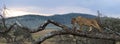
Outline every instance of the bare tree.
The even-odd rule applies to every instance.
[[[0,15],[1,19],[2,19],[2,22],[1,25],[3,25],[2,30],[0,31],[0,36],[6,39],[7,42],[9,42],[12,41],[12,37],[8,34],[10,30],[14,27],[14,25],[16,25],[16,23],[12,24],[12,25],[10,25],[10,27],[7,27],[5,23],[5,18],[2,15]],[[2,31],[3,30],[3,31]]]

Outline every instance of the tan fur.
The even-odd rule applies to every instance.
[[[82,26],[89,26],[90,30],[88,31],[91,31],[93,26],[95,28],[97,29],[101,32],[102,31],[100,27],[95,19],[90,19],[84,18],[80,16],[79,16],[75,18],[72,18],[71,23],[73,26],[74,28],[77,23],[80,27],[80,29],[81,29]],[[80,30],[80,31],[81,31],[81,30]]]

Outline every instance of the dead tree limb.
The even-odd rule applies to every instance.
[[[48,21],[44,21],[46,22],[42,24],[44,25],[40,25],[37,29],[31,29],[27,27],[19,25],[18,24],[19,24],[21,23],[17,23],[17,25],[19,27],[23,29],[25,29],[29,31],[30,33],[34,33],[44,30],[48,24],[54,24],[56,26],[60,27],[65,30],[67,30],[67,26],[63,25],[52,20],[46,20]]]
[[[3,29],[4,27],[5,29],[4,30],[6,31],[0,31],[0,33],[7,33],[17,24],[15,23],[11,25],[10,26],[9,28],[6,26],[5,19],[1,14],[0,16],[2,20]]]
[[[91,33],[87,32],[80,32],[76,30],[76,31],[71,30],[67,31],[63,30],[59,30],[57,31],[53,31],[49,33],[42,37],[41,37],[32,43],[35,44],[40,44],[46,40],[53,37],[57,35],[63,35],[70,34],[76,36],[85,37],[89,38],[98,39],[111,40],[120,40],[120,37],[114,34],[105,33],[101,33],[97,32],[98,33],[94,32],[89,32]]]
[[[44,24],[39,26],[38,29],[33,29],[29,32],[33,33],[37,33],[36,32],[44,30],[47,25],[50,24],[54,24],[54,25],[62,28],[63,29],[67,30],[67,26],[63,25],[52,20],[47,20],[47,22],[46,20]]]
[[[4,31],[0,31],[0,33],[7,33],[17,24],[15,23],[11,25],[9,25],[11,26]]]
[[[5,29],[7,29],[7,27],[5,23],[5,19],[1,14],[0,16],[2,20],[2,23]]]

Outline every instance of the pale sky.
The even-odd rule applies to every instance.
[[[12,11],[7,13],[12,13],[7,16],[18,16],[28,14],[36,14],[40,15],[49,16],[55,14],[64,14],[73,12],[74,13],[83,13],[97,15],[96,11],[99,10],[100,10],[103,15],[104,16],[119,17],[120,17],[120,0],[0,0],[0,8],[2,8],[3,4],[4,3],[5,3],[8,9],[7,11]]]

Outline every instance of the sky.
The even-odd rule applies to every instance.
[[[83,13],[88,14],[97,15],[97,10],[99,10],[103,15],[103,16],[118,17],[120,18],[120,0],[0,0],[0,8],[2,8],[3,4],[7,4],[6,5],[8,9],[9,10],[5,10],[9,12],[7,13],[11,13],[10,14],[6,16],[19,16],[27,14],[35,14],[39,15],[50,16],[56,14],[60,14],[75,13]]]

